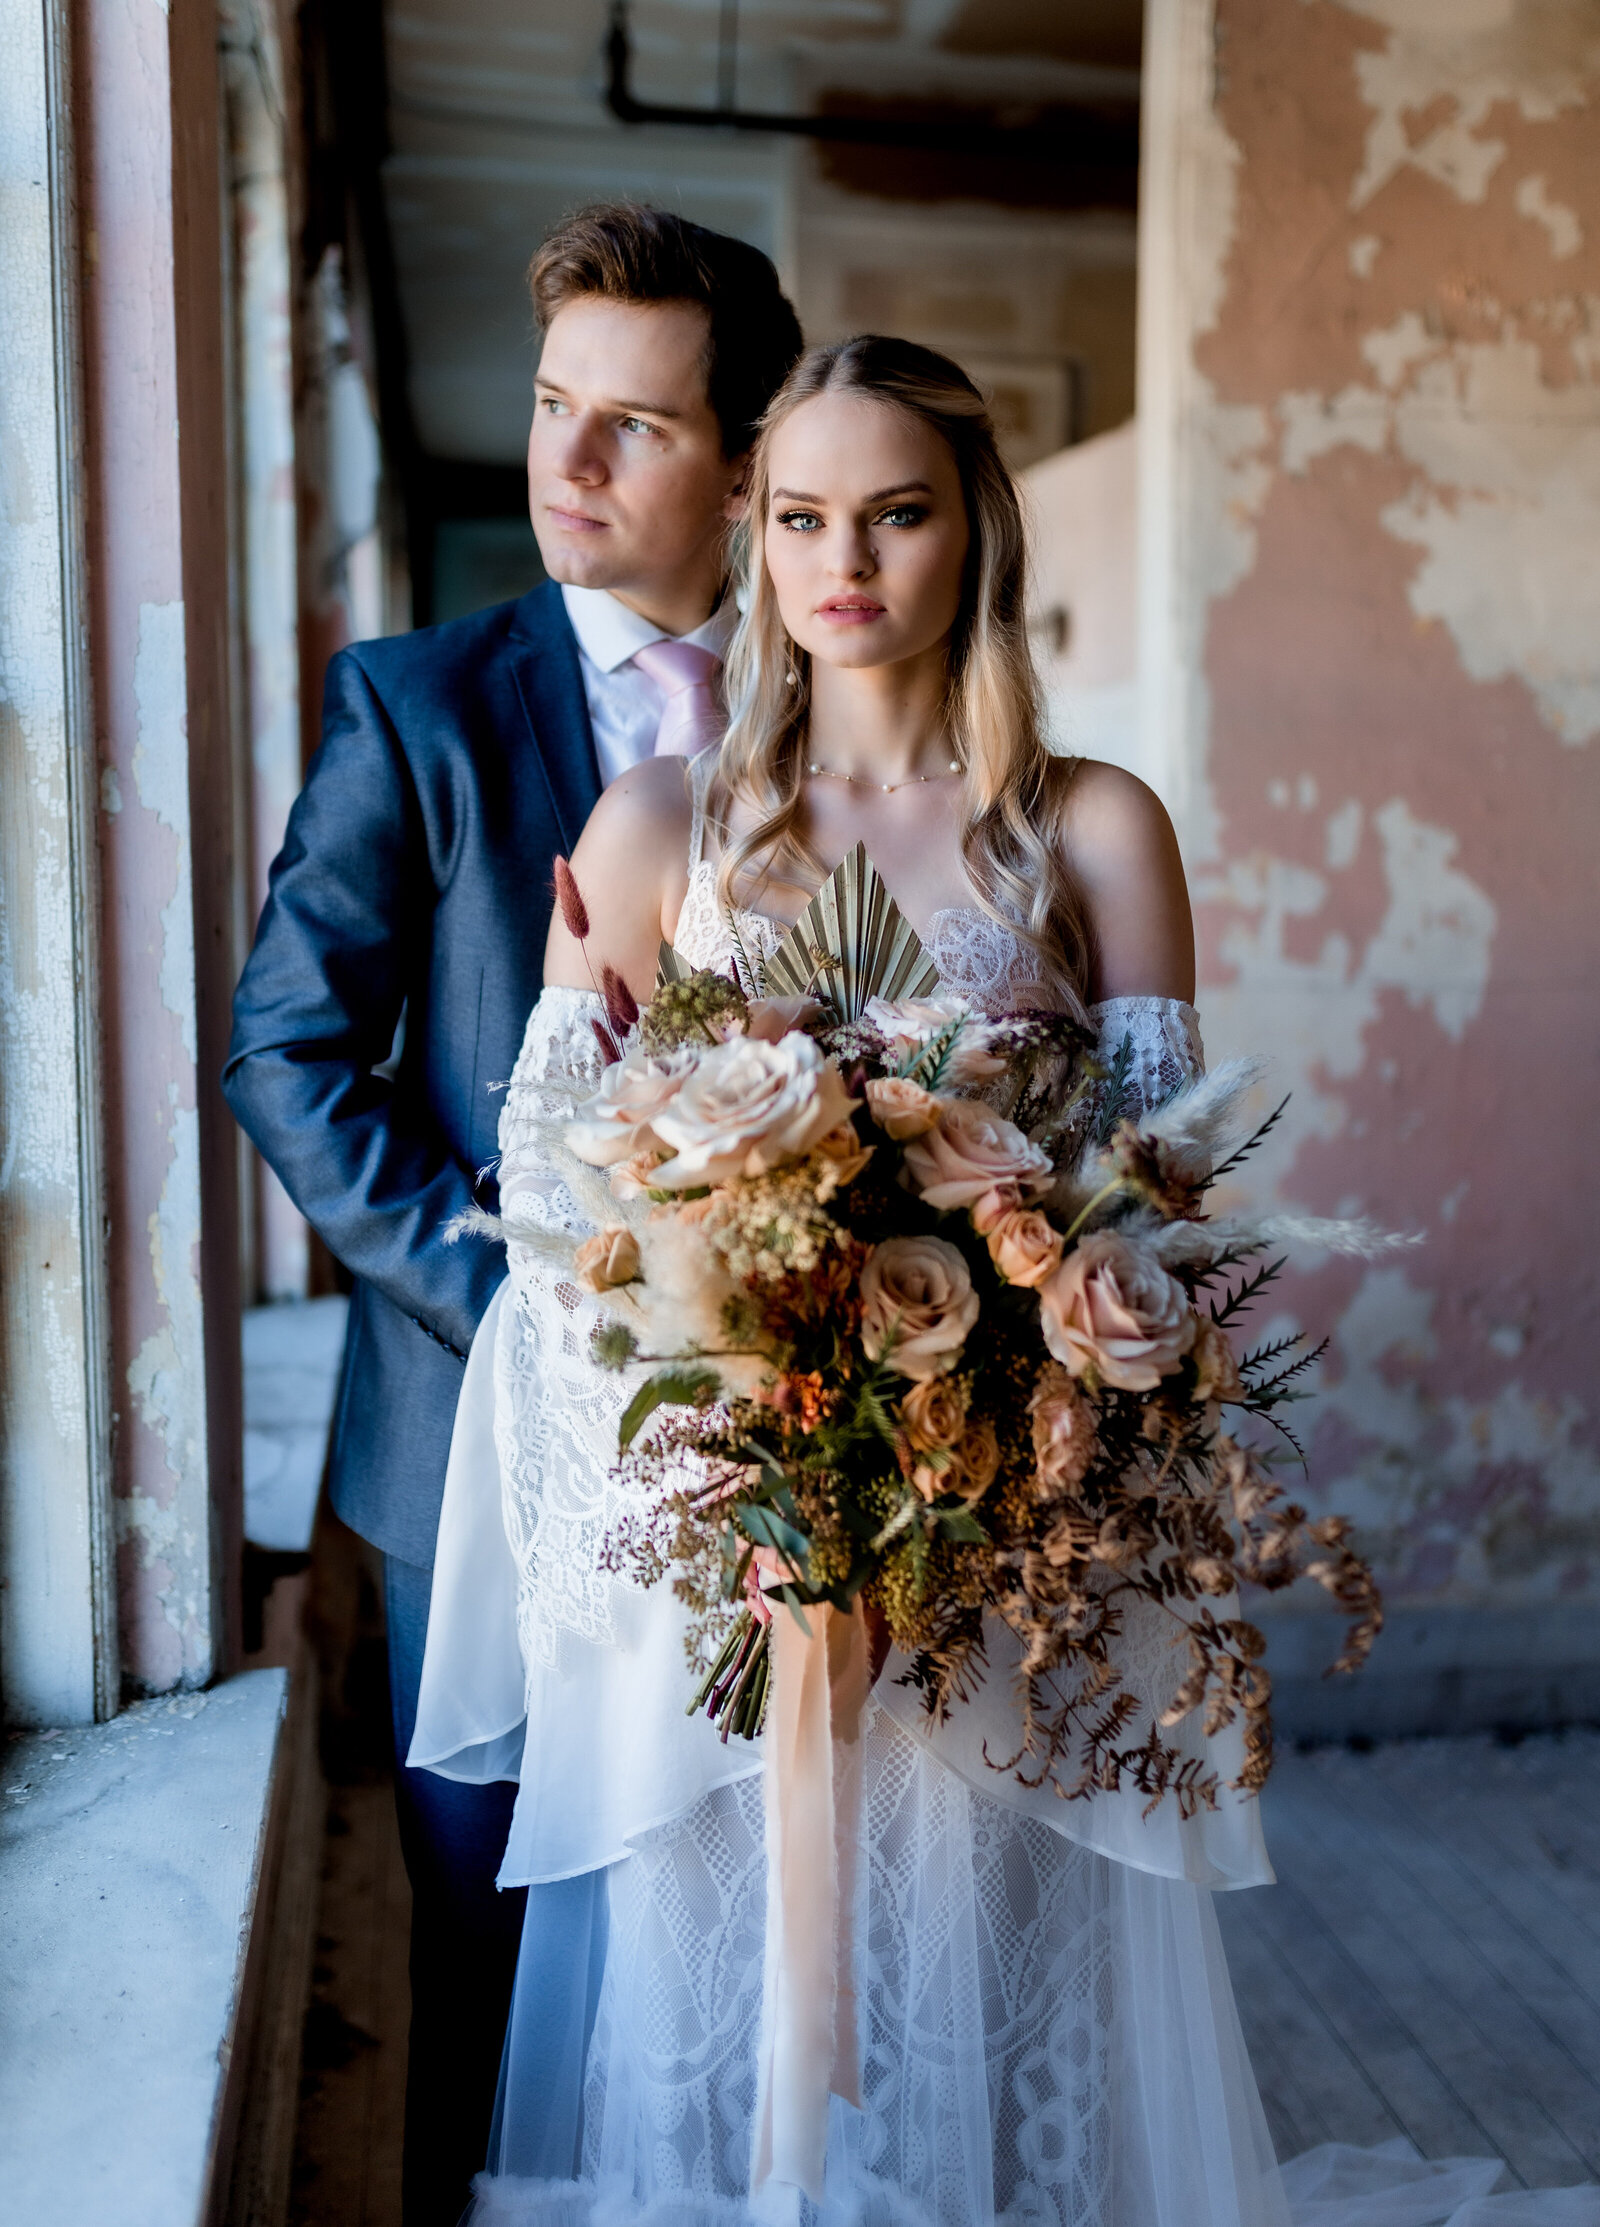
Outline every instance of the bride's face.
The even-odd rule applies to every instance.
[[[957,617],[970,535],[957,467],[944,439],[921,421],[862,395],[822,394],[796,408],[773,435],[764,552],[781,616],[792,639],[821,663],[843,668],[879,667],[916,659],[945,641]]]

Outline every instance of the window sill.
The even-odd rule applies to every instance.
[[[0,2155],[8,2213],[41,2223],[116,2219],[120,2227],[167,2227],[265,2214],[238,2181],[263,2175],[251,2052],[286,2024],[297,2041],[313,1922],[282,1890],[316,1785],[306,1681],[281,1668],[250,1671],[210,1691],[139,1703],[105,1726],[16,1737],[0,1755]]]

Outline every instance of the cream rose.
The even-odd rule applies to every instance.
[[[1042,1330],[1047,1348],[1076,1377],[1092,1371],[1105,1383],[1125,1390],[1150,1391],[1175,1369],[1194,1341],[1197,1322],[1182,1286],[1162,1266],[1150,1250],[1110,1231],[1087,1236],[1039,1290]]]
[[[1098,1449],[1094,1410],[1066,1369],[1054,1363],[1043,1370],[1030,1404],[1037,1477],[1042,1493],[1052,1496],[1070,1491],[1083,1479]]]
[[[574,1258],[574,1271],[577,1282],[592,1293],[632,1283],[638,1278],[640,1263],[640,1248],[634,1233],[624,1225],[609,1225],[579,1245]]]
[[[847,1119],[854,1105],[837,1070],[809,1037],[791,1033],[774,1045],[741,1036],[702,1053],[669,1102],[652,1119],[653,1133],[673,1156],[654,1172],[654,1186],[665,1189],[684,1189],[760,1174],[785,1161],[803,1157],[826,1135]]]
[[[592,1166],[609,1166],[628,1160],[654,1146],[653,1119],[674,1097],[698,1063],[699,1055],[693,1048],[652,1055],[637,1046],[604,1069],[598,1090],[579,1108],[565,1129],[565,1141],[576,1156]]]
[[[896,1141],[903,1141],[926,1134],[939,1122],[941,1102],[933,1093],[906,1078],[888,1077],[868,1080],[864,1093],[868,1110],[874,1122]]]
[[[886,1357],[898,1372],[921,1382],[951,1368],[978,1317],[979,1304],[965,1259],[954,1245],[934,1236],[890,1238],[870,1252],[861,1275],[860,1294],[863,1304],[862,1343],[870,1358]]]
[[[936,1208],[969,1207],[997,1186],[1014,1185],[1022,1195],[1043,1191],[1054,1173],[1049,1157],[1010,1122],[997,1116],[979,1102],[961,1099],[943,1099],[937,1128],[907,1144],[905,1163],[925,1202]]]
[[[863,1009],[862,1020],[884,1037],[889,1057],[904,1064],[959,1019],[963,1024],[950,1049],[944,1077],[945,1081],[968,1083],[995,1078],[1005,1071],[1006,1061],[989,1050],[991,1030],[983,1014],[958,994],[942,993],[924,1000],[900,1001],[874,998]]]
[[[1012,1284],[1035,1289],[1053,1274],[1061,1262],[1064,1240],[1045,1215],[1035,1209],[1017,1208],[1003,1214],[984,1232],[992,1261],[999,1275]]]

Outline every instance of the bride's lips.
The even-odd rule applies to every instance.
[[[832,623],[842,625],[859,625],[870,623],[885,614],[886,607],[858,594],[830,599],[818,607],[817,616]]]

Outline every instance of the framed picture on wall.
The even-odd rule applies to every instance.
[[[1043,359],[972,353],[965,350],[951,350],[988,398],[1003,455],[1010,469],[1016,473],[1071,444],[1078,436],[1078,398],[1080,367],[1074,358]]]

